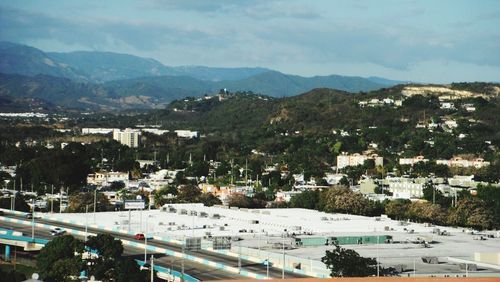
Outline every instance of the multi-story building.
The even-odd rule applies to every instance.
[[[471,160],[464,159],[460,157],[455,157],[449,160],[436,160],[436,164],[446,165],[450,167],[465,167],[463,168],[471,167],[480,168],[491,165],[489,164],[491,163],[483,160],[485,159],[479,158],[478,158]]]
[[[366,160],[374,160],[375,164],[375,166],[383,166],[383,158],[379,156],[376,154],[366,155],[362,155],[358,153],[351,155],[344,154],[337,156],[337,168],[340,169],[344,168],[348,166],[352,166],[363,165]]]
[[[407,181],[403,182],[390,182],[389,185],[389,191],[393,193],[393,198],[401,198],[405,199],[416,198],[420,198],[424,195],[423,194],[424,183],[416,183],[412,181]]]
[[[141,131],[128,128],[124,130],[115,129],[113,132],[113,139],[119,142],[124,145],[134,148],[138,148],[140,141],[140,139]]]
[[[97,172],[93,174],[88,174],[87,179],[87,183],[96,185],[101,186],[104,184],[108,184],[114,182],[127,182],[129,179],[129,173],[127,172]]]
[[[429,160],[430,159],[425,159],[424,156],[415,156],[417,157],[409,158],[400,158],[399,160],[399,164],[402,165],[409,165],[413,166],[415,164],[419,162],[428,162]]]

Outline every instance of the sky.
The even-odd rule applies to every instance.
[[[494,0],[429,0],[373,0],[369,1],[313,0],[143,0],[71,1],[1,0],[0,5],[0,41],[9,41],[29,45],[45,51],[67,52],[81,50],[104,51],[124,53],[155,59],[168,66],[199,65],[218,67],[266,67],[290,74],[309,76],[334,74],[366,77],[375,76],[391,79],[433,83],[447,83],[455,81],[500,81],[500,1]]]

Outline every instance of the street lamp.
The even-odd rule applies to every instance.
[[[151,264],[150,262],[151,266],[151,278],[150,276],[151,282],[154,282],[154,257],[152,254],[150,258]]]
[[[94,206],[93,221],[94,225],[96,222],[96,204],[97,190],[97,186],[94,191]]]
[[[178,263],[177,262],[180,260],[176,260],[173,256],[171,260],[170,271],[170,275],[173,276],[174,276],[173,271],[175,271],[174,268],[174,262]],[[184,278],[184,267],[183,258],[181,258],[181,282]]]
[[[241,243],[242,242],[238,241],[238,268],[239,272],[237,273],[241,273]]]
[[[144,233],[145,242],[144,255],[144,263],[146,263],[147,257],[147,248],[148,234],[147,236],[148,230],[148,219],[146,216],[146,229]]]
[[[283,259],[282,274],[282,279],[285,279],[285,237],[283,237],[283,243],[282,241],[283,250],[282,248],[283,254]]]
[[[270,265],[269,256],[269,252],[267,252],[267,256],[266,271],[266,278],[269,278],[269,269]]]
[[[85,219],[86,217],[85,226],[85,241],[87,241],[88,233],[88,209],[89,205],[87,204],[85,207],[85,216],[86,214]]]
[[[138,230],[142,230],[142,212],[143,208],[141,208],[140,211],[140,229]],[[136,200],[142,200],[142,196],[141,195],[137,195],[136,198]]]
[[[414,258],[413,261],[413,276],[416,277],[416,258]]]
[[[34,209],[35,211],[34,207],[35,209],[34,199],[32,199],[32,241],[34,241],[35,235],[35,216],[34,211],[35,213]]]

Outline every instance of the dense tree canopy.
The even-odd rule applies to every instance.
[[[70,235],[64,235],[53,239],[42,248],[37,258],[37,268],[39,269],[41,277],[44,281],[50,282],[69,281],[74,281],[73,277],[78,277],[84,266],[83,262],[81,259],[80,255],[83,251],[84,247],[83,243]]]

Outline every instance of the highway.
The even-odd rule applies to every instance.
[[[204,265],[190,261],[184,260],[185,272],[201,280],[239,279],[245,278],[240,275],[208,267]],[[202,250],[200,251],[183,251],[186,253],[194,256],[238,268],[238,258]],[[245,260],[241,260],[241,269],[264,275],[266,275],[267,269],[265,265]],[[117,238],[139,242],[144,241],[135,240],[132,235],[125,234],[109,231],[100,230],[88,227],[88,232],[95,233],[108,233]],[[55,221],[40,219],[36,219],[36,222],[59,226],[65,228],[84,231],[85,227]],[[148,240],[148,245],[169,249],[178,252],[182,252],[182,247],[176,244],[161,242],[153,240]],[[170,269],[172,262],[171,258],[162,254],[163,256],[158,258],[159,264]],[[271,267],[269,269],[269,278],[282,278],[282,270]],[[307,277],[302,275],[290,272],[285,272],[285,278],[302,278]],[[26,228],[28,229],[19,230],[26,234],[31,234],[31,228],[17,225],[17,228]],[[25,217],[6,214],[3,216],[25,220]],[[50,237],[49,231],[42,229],[35,234],[45,234]],[[180,262],[178,258],[176,263],[174,260],[174,265],[178,265],[177,271],[180,267]],[[144,250],[136,249],[138,252],[143,254]],[[133,250],[129,254],[136,254]],[[6,222],[1,222],[2,225],[7,224]]]
[[[226,272],[214,269],[198,263],[184,260],[184,269],[186,273],[202,281],[213,280],[243,279],[246,278],[237,274]],[[181,272],[181,260],[178,258],[173,258],[163,254],[154,253],[155,261],[155,265],[173,269],[177,271]],[[12,229],[21,232],[26,236],[30,236],[32,231],[30,226],[7,222],[0,222],[0,226],[7,229]],[[134,259],[143,260],[144,256],[144,250],[128,246],[124,246],[124,256],[132,256]],[[38,227],[34,229],[36,238],[49,239],[49,240],[55,238],[51,235],[49,230]],[[75,236],[83,240],[83,237]],[[148,253],[148,259],[151,254],[152,253]]]

